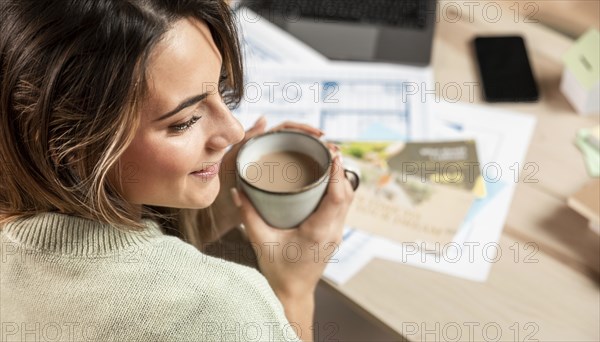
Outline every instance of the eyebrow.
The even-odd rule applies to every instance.
[[[190,97],[181,102],[176,108],[164,114],[154,121],[160,121],[172,116],[176,114],[182,110],[195,104],[203,100],[209,95],[208,92],[202,94]]]

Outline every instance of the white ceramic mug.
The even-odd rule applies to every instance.
[[[236,160],[238,186],[242,189],[264,221],[271,226],[279,228],[291,228],[296,227],[315,211],[326,191],[330,177],[333,158],[327,146],[315,137],[300,132],[283,130],[266,133],[250,139],[241,147]],[[248,167],[256,166],[261,157],[268,153],[283,152],[296,152],[304,154],[311,158],[319,164],[321,173],[317,180],[307,185],[291,191],[275,191],[263,189],[245,176]],[[357,169],[344,165],[344,173],[353,186],[354,190],[358,187],[360,178]]]

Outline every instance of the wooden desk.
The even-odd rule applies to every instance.
[[[538,184],[519,182],[500,242],[501,249],[507,252],[514,243],[535,243],[540,249],[536,255],[537,263],[514,262],[512,255],[503,257],[493,266],[487,283],[476,283],[396,263],[376,259],[344,286],[333,286],[337,292],[366,312],[409,340],[420,341],[456,340],[474,341],[493,340],[501,332],[500,341],[600,341],[600,238],[588,229],[587,221],[566,207],[566,198],[588,180],[581,155],[573,143],[576,130],[598,124],[598,118],[583,118],[575,114],[558,89],[562,69],[561,56],[573,41],[537,23],[527,23],[522,19],[516,20],[506,8],[516,2],[502,4],[505,9],[498,22],[492,22],[493,9],[489,10],[490,17],[482,17],[482,5],[476,7],[472,19],[465,10],[459,20],[442,16],[436,30],[433,61],[436,81],[442,85],[450,83],[479,82],[470,42],[475,35],[492,34],[520,34],[524,36],[541,93],[541,102],[534,104],[506,104],[497,106],[537,116],[537,126],[525,161],[539,164]],[[466,88],[461,101],[469,101]],[[481,103],[481,97],[477,94],[474,102]],[[440,6],[450,3],[441,1]]]

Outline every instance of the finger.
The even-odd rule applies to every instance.
[[[299,123],[295,122],[287,121],[283,123],[276,126],[271,129],[271,131],[275,131],[287,129],[292,130],[297,130],[313,135],[317,137],[320,137],[324,135],[324,132],[319,129],[306,124]]]
[[[241,142],[236,145],[238,148],[241,146],[250,139],[254,137],[264,133],[267,123],[266,119],[263,115],[257,119],[257,120],[252,127],[245,132],[245,134],[244,138]]]
[[[333,158],[336,154],[337,155],[340,150],[340,147],[337,145],[331,142],[326,142],[326,146],[327,146]]]
[[[264,115],[261,115],[254,124],[246,133],[246,138],[249,134],[254,135],[259,134],[264,132],[265,129],[267,124],[267,121]]]
[[[347,182],[344,178],[343,170],[339,155],[334,158],[331,170],[329,182],[326,193],[317,210],[314,214],[311,215],[307,221],[317,223],[330,222],[338,218],[340,211],[345,207],[346,197],[345,182]],[[309,224],[309,226],[314,226],[316,229],[320,224]]]
[[[344,186],[346,202],[349,206],[353,199],[354,195],[354,189],[352,181],[348,178],[344,164],[343,157],[342,153],[340,151],[340,147],[330,142],[328,142],[327,145],[334,149],[337,156],[339,156],[340,170],[341,173],[340,178],[342,178],[342,183],[344,183]],[[356,179],[355,181],[357,182],[360,180]],[[353,175],[354,178],[358,176]]]
[[[340,147],[336,144],[331,142],[326,142],[326,145],[331,151],[336,152],[340,151]]]

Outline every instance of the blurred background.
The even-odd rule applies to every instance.
[[[325,139],[340,144],[345,155],[360,168],[364,176],[347,222],[343,245],[323,253],[332,258],[317,292],[315,339],[319,341],[600,341],[600,125],[600,1],[547,0],[543,1],[411,1],[255,0],[231,2],[239,20],[247,73],[246,99],[234,113],[247,128],[262,114],[272,126],[286,120],[303,121],[326,131]],[[238,250],[244,235],[237,230],[207,251],[241,263],[253,264],[253,258]]]

